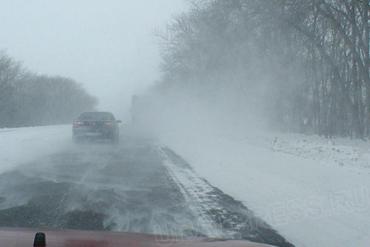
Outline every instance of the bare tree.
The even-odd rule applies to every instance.
[[[194,89],[202,87],[213,88],[226,86],[233,87],[236,93],[242,93],[245,98],[257,97],[252,93],[257,86],[263,82],[269,90],[265,93],[266,98],[259,96],[261,103],[265,105],[271,122],[293,131],[317,133],[325,136],[342,135],[360,138],[370,135],[370,87],[369,56],[369,0],[271,0],[267,1],[253,0],[214,0],[204,2],[194,1],[190,11],[173,20],[166,33],[162,35],[163,67],[164,76],[161,85],[173,85],[167,88],[190,86]]]

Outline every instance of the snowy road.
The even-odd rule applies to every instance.
[[[38,153],[30,158],[16,158],[10,154],[3,153],[5,168],[0,175],[0,226],[13,227],[41,227],[61,229],[66,228],[92,230],[109,230],[177,235],[181,237],[202,236],[243,239],[283,246],[291,246],[280,235],[259,219],[246,207],[210,184],[194,172],[189,164],[171,150],[151,141],[127,136],[122,138],[121,144],[115,145],[104,143],[89,143],[78,145],[72,144],[70,140],[70,128],[65,126],[19,129],[22,135],[26,135],[28,142],[21,138],[14,140],[14,136],[18,136],[16,131],[3,132],[8,135],[10,145],[18,145],[19,154]]]

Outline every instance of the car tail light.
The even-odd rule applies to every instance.
[[[108,121],[104,123],[105,125],[110,127],[113,126],[113,122],[109,121]]]
[[[74,121],[73,123],[73,127],[79,127],[83,125],[83,122],[79,121]]]

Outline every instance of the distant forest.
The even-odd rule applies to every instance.
[[[39,75],[31,72],[26,69],[17,61],[2,52],[0,55],[0,127],[13,127],[45,125],[68,123],[82,111],[93,110],[98,101],[86,92],[78,83],[71,79],[58,76],[53,76]]]
[[[347,136],[361,138],[370,136],[370,106],[369,17],[369,0],[193,0],[189,11],[175,18],[170,22],[166,31],[159,34],[163,58],[162,69],[163,75],[155,90],[165,96],[181,91],[185,91],[217,106],[217,102],[225,102],[231,106],[224,112],[240,115],[252,114],[249,109],[263,113],[270,125],[285,131],[320,134],[326,136]],[[224,117],[233,120],[226,113]]]

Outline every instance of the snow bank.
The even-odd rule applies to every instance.
[[[370,246],[370,240],[370,186],[370,144],[364,142],[339,139],[329,141],[315,136],[272,134],[256,134],[241,138],[234,138],[205,134],[201,137],[188,135],[181,137],[173,135],[162,136],[162,141],[186,159],[200,175],[204,177],[215,186],[242,202],[281,233],[285,237],[297,246],[324,247]]]
[[[263,137],[261,135],[258,139],[264,140],[263,146],[267,147],[270,145],[274,151],[282,152],[307,159],[313,159],[323,164],[337,165],[350,167],[354,169],[370,168],[370,142],[356,139],[340,138],[328,139],[315,136],[308,136],[296,134],[276,134],[276,133],[268,137]]]
[[[0,173],[7,171],[17,166],[34,160],[38,158],[58,151],[71,143],[71,127],[68,125],[64,125],[60,126],[53,126],[31,127],[20,128],[0,129]]]

